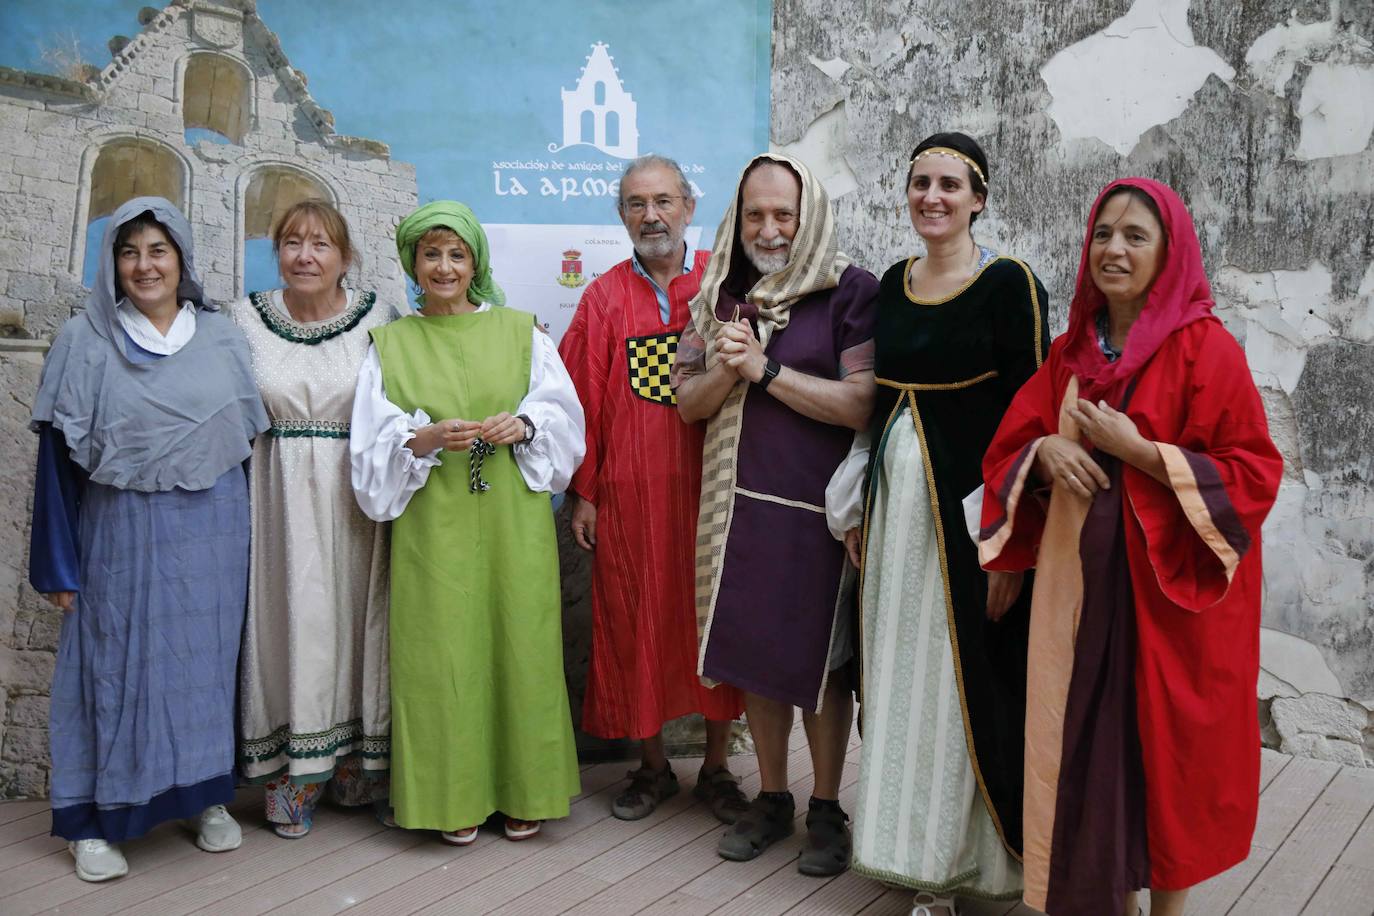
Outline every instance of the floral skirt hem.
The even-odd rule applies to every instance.
[[[264,806],[266,820],[276,824],[308,824],[320,800],[326,796],[334,803],[346,807],[355,807],[370,804],[389,797],[389,770],[367,770],[361,757],[355,754],[340,759],[332,772],[322,774],[318,782],[298,782],[298,777],[281,774],[265,784]]]

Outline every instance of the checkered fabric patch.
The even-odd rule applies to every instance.
[[[676,406],[676,397],[670,386],[669,377],[675,356],[679,335],[675,333],[627,338],[626,343],[628,377],[632,391],[641,398],[668,406]]]

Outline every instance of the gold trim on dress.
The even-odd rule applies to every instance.
[[[905,383],[882,378],[875,378],[876,383],[881,386],[892,388],[904,392],[951,390],[962,389],[999,376],[998,370],[991,370],[975,377],[957,382],[945,383]]]
[[[949,633],[956,683],[958,690],[966,744],[975,778],[993,824],[1005,849],[1016,861],[1021,862],[1023,858],[1008,843],[1003,825],[988,793],[972,737],[961,664],[959,642],[950,587],[945,535],[933,469],[918,408],[915,391],[907,391],[906,396],[920,447],[934,520],[942,581],[946,606],[947,626]]]
[[[1034,328],[1035,361],[1037,369],[1042,366],[1044,358],[1042,354],[1042,348],[1043,332],[1038,294],[1035,276],[1027,264],[1019,259],[1012,257],[1005,258],[1021,267],[1027,278],[1032,309]]]
[[[937,299],[923,299],[915,295],[910,286],[910,271],[914,262],[918,259],[918,255],[913,255],[908,258],[904,267],[903,276],[903,290],[909,301],[917,305],[930,306],[942,305],[956,298],[970,288],[988,268],[1005,257],[999,253],[977,269],[974,274],[959,287],[944,297]]]

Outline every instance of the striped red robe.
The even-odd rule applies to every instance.
[[[697,635],[694,602],[694,555],[701,474],[702,424],[683,424],[667,380],[678,338],[689,319],[688,303],[698,290],[709,252],[697,251],[693,270],[670,281],[670,320],[664,325],[652,286],[625,260],[589,285],[559,346],[560,354],[576,386],[586,416],[587,454],[569,489],[597,506],[596,548],[592,567],[593,644],[582,718],[582,730],[601,738],[646,738],[657,734],[665,721],[697,711],[714,720],[732,720],[742,713],[741,694],[731,687],[704,688],[696,675]]]
[[[1064,361],[1067,335],[1054,343],[1048,361],[1016,396],[984,460],[985,492],[979,557],[986,569],[1036,569],[1030,631],[1024,794],[1025,901],[1053,916],[1092,916],[1121,912],[1124,893],[1141,887],[1181,890],[1246,859],[1257,816],[1260,742],[1255,705],[1262,581],[1259,529],[1276,496],[1283,467],[1241,349],[1217,319],[1207,316],[1171,333],[1125,389],[1123,410],[1161,451],[1169,485],[1102,453],[1092,453],[1113,481],[1090,502],[1065,490],[1040,488],[1032,470],[1036,449],[1049,433],[1081,440],[1064,405],[1074,403],[1080,383]]]

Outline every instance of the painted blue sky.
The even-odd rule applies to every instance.
[[[702,190],[696,221],[711,236],[742,164],[767,145],[770,0],[675,0],[671,3],[636,0],[561,5],[535,0],[440,5],[428,0],[393,0],[385,14],[373,0],[333,0],[328,5],[275,0],[258,0],[258,15],[277,33],[293,65],[307,74],[312,95],[335,114],[337,131],[389,142],[393,157],[416,164],[421,201],[450,196],[470,202],[486,222],[615,223],[610,199],[539,195],[538,172],[503,171],[503,185],[516,176],[531,193],[523,197],[496,194],[493,161],[595,163],[612,168],[620,161],[585,145],[551,153],[547,147],[562,140],[561,88],[572,89],[594,42],[605,42],[638,109],[640,152],[660,152],[701,168],[691,176]],[[104,66],[109,36],[138,34],[138,0],[8,0],[0,5],[0,65],[46,71],[40,48],[74,36],[88,61]]]

